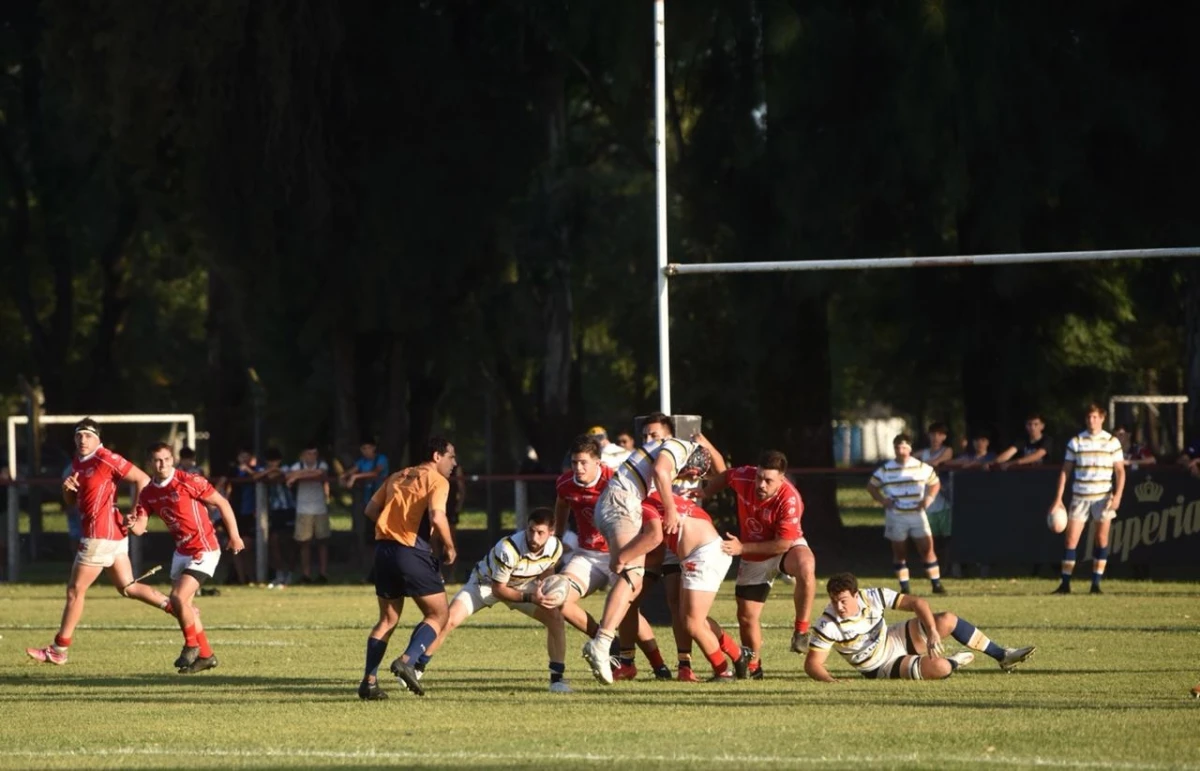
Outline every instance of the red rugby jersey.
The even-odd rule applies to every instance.
[[[139,498],[140,506],[161,518],[166,524],[175,542],[177,552],[192,556],[198,556],[205,552],[219,550],[219,543],[203,499],[212,495],[216,491],[205,477],[175,469],[170,478],[163,482],[153,480],[142,492]]]
[[[73,473],[78,474],[77,504],[81,518],[82,538],[95,538],[119,541],[127,535],[122,516],[116,506],[117,485],[133,467],[132,463],[120,455],[100,446],[95,452],[85,458],[75,457],[71,460]]]
[[[725,475],[726,484],[734,491],[737,498],[740,538],[745,543],[756,543],[777,540],[795,540],[803,537],[801,523],[804,507],[800,492],[786,479],[778,492],[768,500],[761,501],[757,498],[755,481],[757,474],[757,466],[742,466],[726,470]],[[750,555],[742,553],[741,558],[748,561],[765,561],[779,555]]]
[[[593,514],[597,500],[614,473],[612,468],[601,465],[599,478],[592,485],[581,485],[576,479],[573,471],[564,472],[556,482],[556,490],[559,498],[566,501],[574,517],[580,548],[593,551],[608,552],[608,546],[603,536],[594,525]]]

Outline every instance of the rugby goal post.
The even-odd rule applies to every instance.
[[[17,455],[16,426],[29,424],[30,418],[25,415],[8,416],[6,435],[9,477],[11,481],[8,487],[8,504],[6,530],[7,536],[7,582],[18,581],[20,564],[19,503],[19,485]],[[41,415],[40,425],[72,425],[89,416],[103,426],[117,424],[185,424],[187,446],[194,448],[196,440],[195,415],[190,414]],[[136,574],[140,561],[140,540],[134,539],[131,543],[131,557]]]
[[[1108,403],[1108,421],[1110,429],[1114,429],[1116,425],[1115,407],[1119,404],[1127,404],[1144,405],[1154,411],[1159,404],[1171,404],[1176,405],[1176,422],[1175,427],[1177,451],[1182,451],[1185,446],[1185,433],[1184,406],[1190,401],[1186,395],[1112,395]]]

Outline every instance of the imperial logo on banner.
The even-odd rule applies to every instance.
[[[1059,469],[1049,468],[1026,471],[991,472],[963,471],[952,473],[954,558],[959,561],[1007,564],[1056,563],[1062,558],[1062,536],[1051,533],[1045,525],[1045,516],[1053,497]],[[1168,467],[1155,471],[1129,471],[1117,518],[1112,523],[1109,540],[1109,567],[1122,564],[1193,565],[1200,545],[1200,481],[1181,470]],[[1079,546],[1080,562],[1092,559],[1091,523]]]

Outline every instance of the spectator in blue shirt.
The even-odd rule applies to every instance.
[[[352,469],[343,473],[340,480],[343,487],[352,488],[358,483],[362,483],[362,496],[363,506],[372,497],[382,482],[389,474],[389,464],[387,456],[377,451],[377,445],[374,439],[367,437],[360,445],[360,457],[356,460]]]

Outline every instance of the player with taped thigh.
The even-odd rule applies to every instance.
[[[940,480],[932,467],[913,456],[911,438],[906,434],[899,434],[894,439],[893,445],[895,457],[876,470],[868,482],[867,489],[872,498],[885,507],[885,538],[890,541],[894,568],[902,592],[909,592],[909,571],[907,565],[907,547],[910,538],[923,561],[934,594],[946,594],[940,579],[940,570],[926,510],[935,501],[940,489]]]
[[[159,516],[167,526],[176,546],[171,567],[172,590],[170,600],[184,637],[184,646],[174,665],[181,675],[196,673],[218,666],[218,661],[208,642],[198,611],[193,605],[193,598],[205,581],[212,578],[220,559],[220,546],[208,513],[208,505],[218,508],[229,537],[229,548],[235,555],[245,547],[230,503],[204,477],[175,468],[172,447],[162,442],[150,447],[150,459],[153,470],[151,483],[142,490],[137,509],[129,524],[132,532],[139,536],[146,531],[149,512]]]
[[[26,648],[27,655],[41,662],[59,665],[66,664],[75,629],[82,616],[87,590],[106,568],[114,586],[122,595],[172,613],[169,599],[154,588],[135,581],[128,553],[129,545],[126,522],[116,505],[117,486],[121,481],[135,483],[138,495],[150,481],[145,472],[120,455],[105,448],[101,442],[101,428],[95,420],[86,418],[74,426],[75,455],[72,460],[72,472],[62,483],[64,504],[78,507],[81,520],[81,537],[66,589],[66,600],[59,628],[52,644],[42,648]]]
[[[609,587],[615,578],[608,567],[610,557],[607,543],[593,522],[594,508],[603,490],[613,475],[613,469],[602,464],[600,446],[592,436],[582,435],[574,440],[569,451],[571,469],[563,473],[556,482],[555,531],[557,538],[565,537],[569,515],[574,517],[579,544],[561,571],[570,580],[568,598],[562,607],[564,620],[591,638],[598,630],[598,624],[579,604],[580,599]],[[666,667],[649,623],[638,613],[639,619],[636,632],[631,633],[642,649],[659,679],[670,679],[670,670]],[[623,652],[617,642],[610,653],[620,656],[618,666],[614,673],[614,679],[631,679],[636,676],[636,667],[632,659],[632,646]]]
[[[654,485],[668,491],[673,480],[698,446],[706,447],[714,458],[718,455],[702,435],[698,433],[690,442],[674,437],[636,449],[617,471],[602,493],[594,513],[594,520],[610,547],[610,568],[619,578],[609,592],[597,634],[584,646],[583,654],[596,678],[607,685],[614,681],[608,649],[616,634],[617,626],[642,588],[646,554],[661,542],[662,533],[671,534],[678,529],[678,513],[670,496],[664,499],[663,523],[657,539],[652,541],[656,529],[643,529],[641,504]],[[639,534],[647,537],[642,553],[622,557],[622,552]],[[646,423],[657,422],[674,427],[671,418],[659,412],[647,417]]]
[[[1119,508],[1126,478],[1123,452],[1118,439],[1102,428],[1107,413],[1100,405],[1092,403],[1085,414],[1087,429],[1068,441],[1064,463],[1059,475],[1055,498],[1050,511],[1052,516],[1063,507],[1063,497],[1067,479],[1072,478],[1072,502],[1065,521],[1064,548],[1060,584],[1052,594],[1069,594],[1071,590],[1071,577],[1076,561],[1076,548],[1089,518],[1094,522],[1092,594],[1101,594],[1101,583],[1107,563],[1109,530]]]
[[[811,613],[815,595],[815,559],[800,527],[805,506],[799,492],[786,478],[787,458],[783,453],[771,450],[763,453],[757,465],[737,467],[715,477],[705,487],[704,496],[716,494],[726,487],[731,488],[736,495],[740,537],[728,535],[722,547],[726,554],[740,557],[735,594],[742,645],[750,650],[750,676],[755,679],[763,678],[760,653],[762,646],[761,614],[775,579],[781,572],[796,579],[793,587],[794,623],[790,649],[798,653],[806,653]]]
[[[526,529],[500,540],[482,561],[478,562],[467,582],[450,603],[448,620],[426,652],[426,665],[451,632],[477,611],[501,603],[541,622],[547,628],[547,651],[549,656],[550,688],[551,693],[570,693],[571,689],[564,679],[565,665],[565,625],[559,608],[549,606],[550,602],[541,594],[540,579],[552,575],[563,552],[562,542],[552,534],[554,514],[550,508],[540,507],[531,511]]]
[[[746,677],[750,651],[738,645],[709,614],[718,591],[732,564],[732,557],[721,549],[723,541],[712,522],[710,515],[692,501],[672,492],[680,519],[678,532],[665,536],[665,546],[678,556],[681,568],[678,607],[687,633],[696,643],[713,668],[712,682],[725,682]],[[662,522],[663,504],[660,494],[656,491],[643,502],[643,515],[645,523]]]
[[[829,651],[834,649],[856,670],[867,679],[943,679],[975,660],[972,650],[991,656],[1006,673],[1032,656],[1036,647],[1007,648],[997,645],[971,623],[949,612],[934,613],[924,599],[885,588],[860,589],[856,577],[849,573],[839,573],[830,578],[826,586],[830,602],[814,626],[804,670],[812,679],[824,682],[838,682],[824,667]],[[883,614],[888,608],[913,612],[917,618],[887,625]],[[945,656],[942,639],[951,637],[970,649]]]

